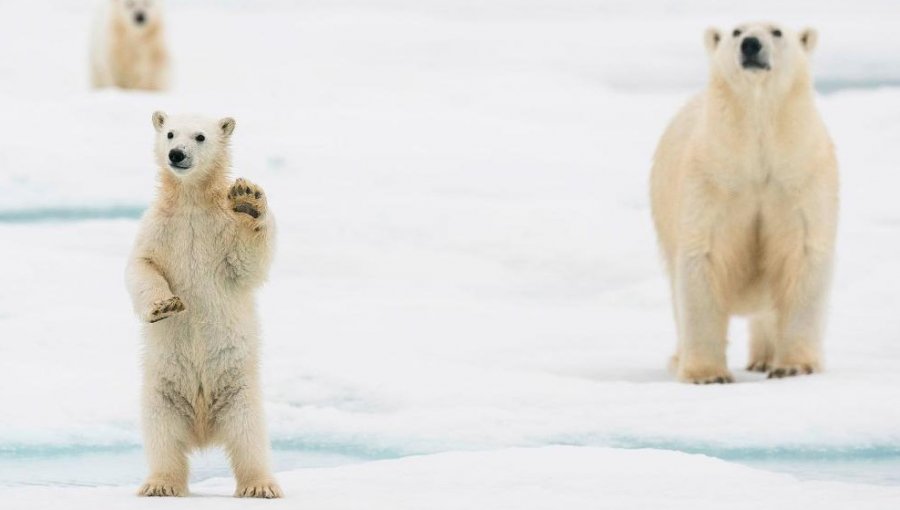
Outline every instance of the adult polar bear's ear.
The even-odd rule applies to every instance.
[[[800,41],[807,53],[811,53],[816,47],[818,40],[818,33],[815,29],[811,28],[806,28],[801,31],[799,35]]]
[[[718,28],[710,27],[705,31],[704,36],[704,43],[706,48],[709,53],[712,53],[716,49],[722,38],[721,32]]]
[[[222,132],[224,136],[229,137],[233,132],[236,126],[236,121],[230,117],[221,119],[218,123],[219,127]]]
[[[167,120],[167,115],[161,111],[157,111],[152,114],[152,121],[155,129],[157,131],[161,131]]]

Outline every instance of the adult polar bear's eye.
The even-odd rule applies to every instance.
[[[774,37],[781,37],[782,35],[782,31],[778,29],[775,29],[771,32]]]
[[[168,132],[167,137],[168,139],[172,139],[174,138],[174,134],[171,130],[170,132]]]
[[[198,134],[195,138],[195,139],[197,142],[201,142],[205,141],[205,136],[202,134]]]
[[[735,29],[733,32],[733,37],[739,37],[741,34],[742,33],[740,29]]]

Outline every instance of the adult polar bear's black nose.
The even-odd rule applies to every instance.
[[[759,54],[762,48],[762,45],[757,37],[748,37],[742,41],[741,46],[741,51],[743,55],[749,57],[753,57]]]
[[[184,160],[186,156],[184,152],[178,149],[171,149],[168,156],[170,161],[173,163],[178,163]]]

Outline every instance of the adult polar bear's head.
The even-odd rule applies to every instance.
[[[161,0],[108,0],[111,4],[112,12],[118,21],[130,32],[138,33],[151,30],[161,23],[162,15],[162,11]]]
[[[229,117],[217,120],[196,116],[169,116],[157,110],[151,118],[156,131],[155,153],[158,164],[163,168],[167,168],[178,177],[203,176],[213,169],[222,169],[228,165],[229,157],[229,141],[236,124],[234,119]]]
[[[800,79],[809,80],[809,68],[808,57],[817,44],[817,32],[810,28],[796,32],[772,23],[758,22],[739,25],[729,32],[725,33],[715,28],[708,29],[705,34],[705,44],[710,58],[712,77],[724,79],[733,89],[741,90],[749,87],[770,86],[786,91]]]

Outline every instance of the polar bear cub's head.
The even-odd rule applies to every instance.
[[[807,77],[809,72],[808,57],[817,44],[817,32],[811,28],[796,32],[776,24],[763,22],[741,24],[727,32],[712,27],[705,32],[705,45],[710,56],[712,72],[715,76],[723,78],[734,88],[758,85],[767,83],[789,87],[799,77]]]
[[[229,141],[236,124],[233,118],[228,117],[217,120],[198,116],[169,116],[157,110],[152,116],[152,121],[156,131],[155,154],[160,167],[169,169],[174,174],[183,178],[189,175],[203,175],[214,169],[227,166],[229,158]]]
[[[106,0],[111,2],[112,13],[129,29],[133,31],[141,31],[155,26],[161,22],[162,15],[161,0]]]

